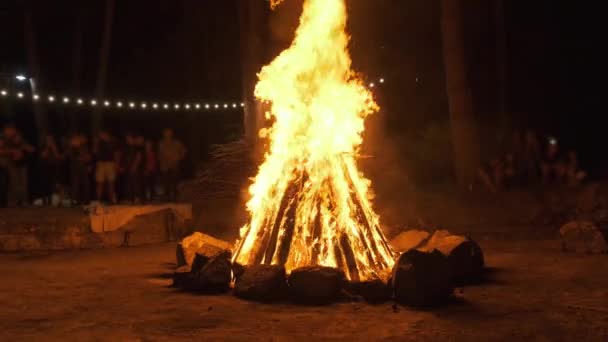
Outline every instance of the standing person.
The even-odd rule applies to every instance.
[[[17,172],[14,160],[14,150],[13,141],[17,133],[16,127],[12,124],[8,124],[3,127],[2,134],[2,144],[3,146],[0,157],[2,161],[6,175],[6,192],[4,198],[6,202],[6,207],[15,205],[15,180],[14,178]]]
[[[64,157],[60,154],[59,149],[53,136],[49,135],[46,138],[41,150],[40,155],[41,182],[43,201],[45,205],[50,205],[52,202],[52,198],[54,193],[59,190],[59,178],[62,158]]]
[[[7,146],[3,137],[0,135],[0,208],[6,208],[8,205],[9,178],[9,166],[11,162],[11,156]]]
[[[537,182],[539,177],[539,173],[541,156],[541,149],[539,141],[537,136],[535,132],[531,130],[526,132],[522,152],[522,158],[521,162],[522,166],[522,175],[524,180],[528,185],[533,184]]]
[[[158,163],[157,156],[154,145],[154,142],[150,140],[145,140],[144,165],[144,196],[145,200],[149,201],[153,200],[155,195],[156,189],[156,183],[158,167]]]
[[[563,182],[567,185],[571,186],[575,186],[581,184],[588,174],[583,170],[580,167],[577,153],[573,150],[569,150],[566,155],[563,162],[564,172],[564,178]]]
[[[115,185],[117,174],[117,162],[118,158],[116,144],[114,139],[107,130],[102,130],[95,145],[95,153],[97,162],[95,172],[97,201],[102,201],[104,193],[104,184],[107,190],[108,199],[114,204],[117,204],[117,199]]]
[[[92,169],[92,156],[88,146],[87,138],[83,135],[75,134],[71,138],[67,153],[69,169],[71,193],[72,200],[77,204],[85,204],[90,201],[91,191],[91,184],[90,173]]]
[[[552,183],[560,182],[563,178],[564,173],[564,169],[563,164],[560,157],[560,152],[557,140],[554,138],[549,138],[545,153],[540,163],[540,167],[541,171],[543,184],[546,185]]]
[[[143,177],[142,172],[143,168],[143,148],[136,136],[132,134],[127,134],[126,139],[125,162],[125,180],[126,198],[136,204],[140,202],[141,198]]]
[[[24,141],[20,133],[16,129],[14,134],[8,134],[13,137],[8,139],[9,145],[9,150],[12,152],[13,166],[9,175],[11,181],[13,196],[14,196],[13,200],[17,206],[27,206],[29,201],[29,180],[28,159],[29,155],[35,151],[33,147]]]
[[[178,140],[174,138],[174,131],[167,127],[163,132],[163,138],[159,143],[159,160],[160,170],[163,182],[163,186],[165,195],[169,201],[173,201],[177,200],[177,189],[179,178],[179,172],[180,162],[184,159],[186,152],[184,145]]]

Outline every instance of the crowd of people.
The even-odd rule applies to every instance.
[[[492,159],[480,167],[478,171],[479,178],[486,189],[492,192],[498,192],[519,185],[527,186],[540,184],[545,185],[564,185],[573,186],[582,183],[588,174],[580,168],[577,152],[573,150],[562,152],[557,138],[549,137],[541,142],[537,134],[533,131],[528,131],[523,136],[519,132],[513,133],[510,144],[503,155]]]
[[[76,133],[57,142],[54,136],[48,134],[38,148],[24,140],[22,135],[14,125],[8,124],[2,128],[0,135],[0,207],[30,206],[35,202],[39,205],[85,205],[95,200],[115,204],[119,202],[140,203],[160,200],[176,201],[181,163],[186,155],[186,147],[174,136],[174,132],[171,128],[164,129],[161,140],[156,143],[140,134],[130,132],[125,134],[123,139],[116,138],[107,130],[101,130],[97,136],[92,139],[83,134]],[[32,168],[37,168],[36,181],[39,198],[35,200],[29,185]]]

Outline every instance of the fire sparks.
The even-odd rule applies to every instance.
[[[235,251],[234,261],[244,265],[255,264],[282,264],[289,271],[302,266],[318,265],[341,268],[350,280],[367,280],[382,277],[393,265],[393,255],[379,226],[379,218],[372,209],[370,183],[358,170],[356,160],[358,149],[361,144],[365,118],[378,109],[370,92],[351,69],[351,59],[348,51],[347,18],[345,0],[306,0],[293,45],[260,71],[255,96],[271,105],[267,117],[273,122],[271,128],[263,129],[260,134],[269,141],[269,149],[250,189],[251,198],[247,205],[250,216],[250,222],[241,229],[241,238]],[[272,7],[278,5],[283,0],[271,0]]]

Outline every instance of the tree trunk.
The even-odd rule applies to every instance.
[[[40,65],[37,47],[36,35],[33,18],[32,10],[30,4],[26,2],[24,5],[24,24],[25,40],[27,52],[27,56],[30,72],[30,84],[32,89],[32,93],[39,93],[43,85],[40,75]],[[38,143],[44,141],[44,137],[48,134],[48,117],[44,107],[38,102],[33,102],[34,115],[37,132]]]
[[[105,90],[107,81],[107,74],[110,54],[112,39],[112,34],[115,0],[106,0],[104,28],[102,39],[102,43],[99,54],[99,66],[97,78],[96,95],[97,101],[102,101],[105,94]],[[103,121],[103,111],[102,106],[96,106],[93,111],[92,123],[92,132],[95,137],[102,127]]]
[[[509,117],[508,114],[508,89],[507,66],[507,58],[506,54],[507,44],[504,7],[505,5],[504,0],[493,0],[493,9],[495,26],[496,58],[497,80],[497,110],[500,120],[508,124]]]
[[[479,149],[473,109],[471,90],[467,76],[464,49],[462,8],[460,0],[442,0],[442,17],[443,49],[446,79],[446,87],[449,103],[453,149],[456,175],[458,183],[461,188],[468,188],[474,180],[476,170],[479,164]]]
[[[84,36],[83,23],[84,8],[78,4],[73,4],[78,7],[75,12],[74,25],[73,48],[72,82],[72,90],[73,94],[81,95],[82,70],[83,58],[82,60],[83,50],[83,40]],[[77,129],[77,110],[75,109],[70,112],[69,127],[70,132],[75,132]]]
[[[263,111],[262,104],[256,100],[254,94],[255,86],[257,82],[257,73],[260,69],[264,60],[265,50],[264,38],[265,36],[265,11],[264,7],[266,3],[262,1],[241,1],[239,5],[239,16],[241,36],[242,73],[243,101],[245,103],[243,123],[245,136],[247,140],[253,143],[257,143],[259,129],[262,128],[263,120]]]

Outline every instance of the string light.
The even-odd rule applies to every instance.
[[[369,84],[369,86],[370,88],[374,88],[375,86],[375,85],[373,82]]]
[[[245,107],[245,103],[241,103],[241,107]]]
[[[379,83],[384,83],[385,82],[384,78],[380,78]]]
[[[214,109],[216,110],[223,109],[227,110],[231,108],[235,109],[239,107],[237,102],[195,103],[178,103],[139,102],[131,101],[127,102],[117,101],[113,101],[108,99],[102,100],[98,100],[94,98],[88,98],[74,97],[65,95],[57,96],[49,94],[46,95],[34,94],[29,95],[24,92],[11,92],[7,89],[0,89],[0,96],[6,98],[12,96],[16,99],[22,99],[29,98],[33,103],[45,98],[48,103],[60,103],[66,106],[70,104],[80,106],[87,105],[92,107],[101,106],[108,108],[112,107],[121,108],[127,107],[133,109],[147,110],[152,109],[156,110],[160,108],[185,111],[200,110],[207,110]],[[244,103],[241,103],[240,106],[244,108]]]

